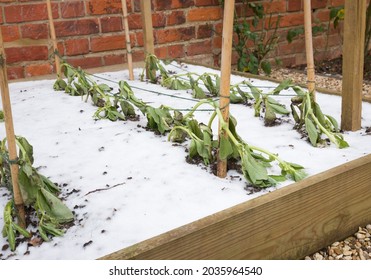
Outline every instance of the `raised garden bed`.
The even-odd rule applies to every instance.
[[[25,136],[34,146],[36,164],[43,173],[61,185],[65,203],[75,211],[76,218],[75,225],[68,229],[64,237],[54,238],[52,242],[39,244],[21,243],[14,255],[5,247],[0,258],[42,259],[90,259],[105,256],[109,258],[258,258],[300,258],[353,231],[360,225],[369,223],[371,199],[367,191],[370,187],[370,158],[371,148],[369,144],[370,104],[364,104],[364,116],[365,126],[361,131],[344,134],[351,147],[340,150],[332,145],[324,148],[314,148],[296,131],[292,129],[292,122],[287,118],[281,118],[282,124],[271,128],[264,127],[262,120],[253,116],[253,108],[241,105],[232,105],[232,113],[237,117],[240,134],[248,142],[261,146],[279,154],[283,159],[303,165],[310,177],[297,183],[288,182],[258,192],[247,184],[238,172],[230,171],[227,179],[220,179],[213,176],[207,167],[186,164],[185,159],[184,145],[174,146],[164,138],[144,129],[146,122],[142,117],[138,122],[111,122],[107,120],[94,121],[91,117],[96,109],[89,104],[81,102],[81,97],[73,97],[52,91],[53,80],[12,84],[16,133]],[[188,108],[195,103],[177,98],[150,93],[139,89],[135,92],[143,99],[157,105],[164,104],[179,108]],[[340,97],[319,95],[318,99],[324,110],[339,119],[340,115]],[[181,97],[189,97],[189,93],[168,90],[135,80],[131,85]],[[100,76],[115,81],[126,77],[123,72],[101,74]],[[196,112],[200,120],[206,121],[211,112]],[[272,86],[270,82],[254,80],[255,85]],[[209,69],[189,66],[194,71],[214,71]],[[159,234],[164,234],[147,241],[136,244]],[[118,253],[109,254],[125,247],[129,247]],[[246,79],[234,76],[233,81]],[[7,196],[2,189],[2,198]],[[6,199],[1,199],[1,207]],[[117,87],[113,82],[107,84]]]

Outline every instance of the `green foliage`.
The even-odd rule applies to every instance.
[[[344,6],[340,6],[338,7],[334,7],[330,9],[330,13],[329,18],[330,21],[333,21],[334,27],[335,28],[337,28],[340,20],[341,21],[344,20]]]
[[[293,28],[289,30],[288,31],[286,38],[289,43],[292,43],[292,41],[301,35],[303,35],[305,31],[304,32],[304,27],[299,27],[297,28]],[[315,24],[317,25],[312,26],[312,34],[315,35],[325,32],[326,30],[325,26],[320,23]]]
[[[61,228],[63,224],[73,221],[74,217],[72,213],[57,196],[59,191],[58,187],[47,178],[38,172],[32,165],[34,160],[33,153],[33,148],[25,138],[17,136],[16,143],[19,149],[19,158],[17,162],[19,169],[19,174],[18,181],[22,196],[25,206],[30,207],[36,214],[39,220],[39,234],[45,241],[49,240],[49,236],[60,236],[64,234]],[[12,198],[6,205],[4,211],[4,220],[3,237],[7,237],[11,250],[15,250],[16,245],[15,238],[17,232],[28,238],[32,235],[26,230],[21,228],[14,222],[15,216],[14,203]],[[12,192],[12,187],[10,171],[10,165],[8,152],[5,144],[7,139],[3,139],[0,143],[0,168],[1,176],[0,181],[2,187],[6,187]],[[49,229],[54,229],[48,231],[42,230],[45,223]]]
[[[0,112],[0,122],[4,122],[4,113],[1,109]]]
[[[240,161],[241,165],[241,170],[246,180],[255,186],[264,188],[276,185],[278,181],[284,181],[289,177],[296,181],[305,177],[306,175],[302,167],[296,164],[285,162],[276,155],[258,147],[248,145],[237,133],[236,129],[237,123],[236,119],[232,115],[227,126],[224,121],[221,112],[216,103],[210,100],[202,100],[192,109],[195,110],[202,104],[207,104],[212,106],[215,110],[207,125],[200,123],[191,117],[186,118],[186,122],[182,125],[174,126],[169,134],[168,139],[174,141],[179,141],[177,136],[180,131],[185,133],[190,140],[189,153],[189,158],[201,157],[206,166],[216,161],[215,155],[218,148],[219,150],[219,159],[234,159]],[[212,124],[216,118],[219,121],[226,137],[221,136],[219,141],[213,139]],[[269,174],[268,169],[275,160],[281,170],[281,174]]]
[[[238,55],[237,68],[240,71],[258,74],[261,70],[267,74],[271,74],[271,64],[267,57],[277,46],[279,38],[277,30],[280,22],[280,15],[276,21],[273,21],[272,14],[267,15],[262,4],[260,3],[249,2],[248,0],[243,0],[241,5],[242,9],[242,14],[238,14],[236,9],[234,19],[233,30],[236,35],[237,40],[233,42],[233,46]],[[252,19],[248,16],[248,10],[251,10],[253,14]],[[264,26],[268,26],[265,30]],[[248,47],[250,44],[252,47]]]
[[[302,116],[307,112],[302,112],[302,108],[308,108],[308,106],[302,105],[304,99],[309,98],[310,94],[305,92],[299,87],[294,85],[291,80],[283,80],[277,87],[266,93],[246,80],[230,86],[230,99],[231,103],[245,103],[249,100],[253,100],[254,116],[259,117],[263,116],[265,125],[270,126],[277,124],[278,115],[289,115],[290,111],[282,104],[272,97],[279,95],[281,91],[292,88],[298,96],[292,98],[291,112],[296,124],[295,127],[299,130],[304,129],[308,135],[313,146],[317,146],[317,144],[324,144],[325,140],[320,137],[322,133],[328,136],[330,141],[334,143],[340,148],[344,148],[348,145],[339,132],[338,124],[334,118],[328,115],[324,115],[321,110],[319,104],[315,103],[312,104],[315,119],[309,114],[307,118]],[[177,74],[169,74],[164,67],[161,72],[166,72],[166,85],[169,81],[176,80],[180,80],[193,91],[193,97],[201,96],[201,99],[209,97],[217,97],[219,94],[220,80],[219,76],[215,74],[205,73],[201,75],[195,73]],[[320,126],[315,122],[318,119]],[[316,134],[314,131],[320,131]],[[316,126],[316,130],[312,128]],[[155,63],[160,64],[160,62]]]
[[[311,97],[310,93],[297,86],[291,86],[298,96],[293,98],[291,106],[293,116],[296,123],[295,127],[299,130],[304,130],[308,136],[310,142],[314,147],[327,144],[325,140],[320,137],[323,133],[328,137],[329,141],[335,144],[339,148],[344,148],[349,147],[349,145],[340,133],[337,121],[332,117],[323,113],[318,103],[314,102]]]

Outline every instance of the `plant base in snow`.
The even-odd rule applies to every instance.
[[[57,186],[44,176],[39,173],[32,165],[34,160],[33,155],[33,148],[24,137],[16,137],[16,142],[19,149],[19,158],[17,163],[19,167],[19,175],[18,180],[24,204],[32,210],[29,215],[35,214],[38,220],[37,231],[41,238],[46,241],[50,241],[50,236],[61,236],[65,233],[62,229],[63,224],[72,222],[74,219],[73,213],[67,208],[57,196],[59,190]],[[16,235],[20,234],[27,238],[31,238],[31,233],[17,225],[14,221],[16,217],[13,198],[6,205],[3,213],[4,225],[2,232],[3,237],[8,239],[11,250],[14,251],[16,247]],[[6,146],[6,138],[0,144],[0,170],[1,174],[0,181],[2,187],[5,187],[12,191],[9,156]]]

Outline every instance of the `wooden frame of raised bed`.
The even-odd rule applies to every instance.
[[[365,156],[272,192],[170,231],[116,252],[103,257],[101,259],[246,259],[300,259],[328,245],[337,240],[341,240],[357,231],[358,227],[371,222],[371,153]]]

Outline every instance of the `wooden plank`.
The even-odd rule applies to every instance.
[[[144,42],[145,57],[149,54],[154,54],[154,39],[153,32],[152,15],[151,4],[151,0],[141,0],[140,3],[141,13],[142,23]],[[148,80],[149,76],[149,69],[146,69],[146,77]]]
[[[361,129],[362,99],[362,88],[364,59],[364,51],[365,29],[367,0],[345,0],[345,7],[344,30],[343,57],[343,73],[342,96],[342,104],[341,127],[344,130],[348,130],[355,131]]]
[[[3,37],[0,29],[0,85],[2,104],[3,108],[7,142],[9,157],[11,176],[12,185],[13,189],[13,195],[15,207],[19,225],[25,229],[26,225],[24,203],[19,186],[18,181],[19,168],[17,161],[18,160],[16,144],[11,106],[9,90],[8,82],[6,65],[5,52],[3,44]]]
[[[224,3],[223,32],[222,35],[222,46],[221,69],[220,96],[219,107],[221,111],[224,124],[225,122],[228,126],[229,120],[230,88],[231,63],[232,53],[233,26],[234,14],[234,8],[235,0],[226,0]],[[224,178],[227,174],[227,159],[220,159],[218,152],[217,173],[218,177]],[[221,122],[219,122],[219,143],[221,143],[220,139],[222,138],[227,139],[228,137],[226,132],[222,127]]]
[[[106,256],[100,259],[272,259],[300,259],[334,242],[352,234],[361,226],[371,222],[371,154],[364,157],[339,166],[314,176],[225,210],[163,234]]]
[[[312,21],[311,16],[312,18],[311,0],[304,0],[304,9],[305,31],[305,43],[306,49],[307,71],[307,86],[313,100],[315,100],[315,71],[313,51],[312,27]]]

